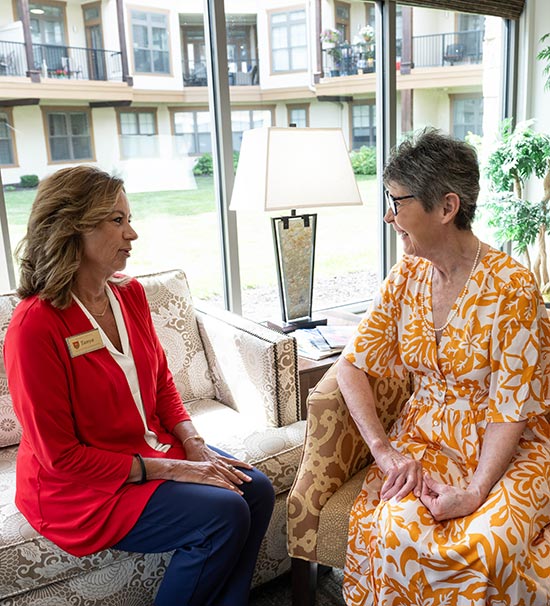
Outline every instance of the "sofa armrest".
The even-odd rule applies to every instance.
[[[291,556],[316,561],[317,539],[320,512],[333,494],[359,471],[367,466],[371,460],[369,450],[362,438],[348,410],[336,380],[336,363],[327,372],[309,396],[307,402],[307,419],[305,443],[299,468],[288,498],[288,548]],[[405,380],[387,379],[370,379],[377,403],[378,413],[384,427],[389,429],[411,392],[410,377]]]
[[[214,384],[217,399],[238,411],[256,418],[259,423],[268,427],[283,427],[301,419],[300,407],[297,353],[294,339],[231,312],[213,307],[201,305],[196,311],[199,330]]]

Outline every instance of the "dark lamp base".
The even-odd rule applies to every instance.
[[[295,330],[300,329],[314,328],[314,327],[323,325],[327,325],[327,318],[314,319],[306,318],[302,320],[292,321],[287,323],[283,323],[280,328],[285,333],[289,333]]]

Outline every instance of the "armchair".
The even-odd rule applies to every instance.
[[[365,475],[365,469],[372,461],[369,451],[350,415],[336,381],[336,365],[332,365],[307,399],[307,420],[305,444],[297,474],[288,498],[287,524],[289,553],[292,559],[292,582],[293,606],[314,606],[318,564],[338,568],[344,568],[348,531],[348,520],[352,505],[361,488]],[[405,380],[383,378],[371,380],[380,419],[386,429],[392,425],[412,390],[412,377]]]

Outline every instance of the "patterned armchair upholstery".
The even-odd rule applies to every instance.
[[[307,399],[307,424],[304,448],[297,475],[288,497],[288,547],[292,562],[293,606],[313,606],[315,602],[315,590],[318,564],[338,568],[344,567],[348,530],[348,520],[352,505],[361,488],[365,475],[365,469],[372,460],[368,448],[359,433],[348,411],[336,381],[336,365],[332,365]],[[371,379],[379,416],[385,428],[390,427],[411,392],[411,378],[402,381],[394,379]]]
[[[293,339],[230,313],[214,309],[198,311],[194,308],[184,273],[177,270],[137,278],[145,287],[153,319],[177,386],[197,428],[208,442],[254,464],[268,475],[275,487],[276,501],[272,520],[260,552],[254,579],[256,586],[291,568],[286,543],[286,499],[301,456],[305,422],[300,420],[296,351]],[[151,606],[169,554],[142,555],[108,550],[83,558],[72,557],[35,532],[15,507],[15,461],[21,430],[13,412],[3,365],[0,362],[0,604],[6,606]],[[7,326],[18,299],[12,294],[0,296],[0,347],[2,347]]]

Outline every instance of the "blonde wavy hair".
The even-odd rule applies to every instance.
[[[22,299],[36,295],[60,309],[68,308],[72,301],[71,292],[76,273],[80,267],[82,251],[82,234],[89,232],[110,215],[120,193],[125,191],[123,181],[93,166],[81,165],[57,171],[40,182],[30,215],[26,235],[14,252],[20,264],[20,279],[17,293]]]

